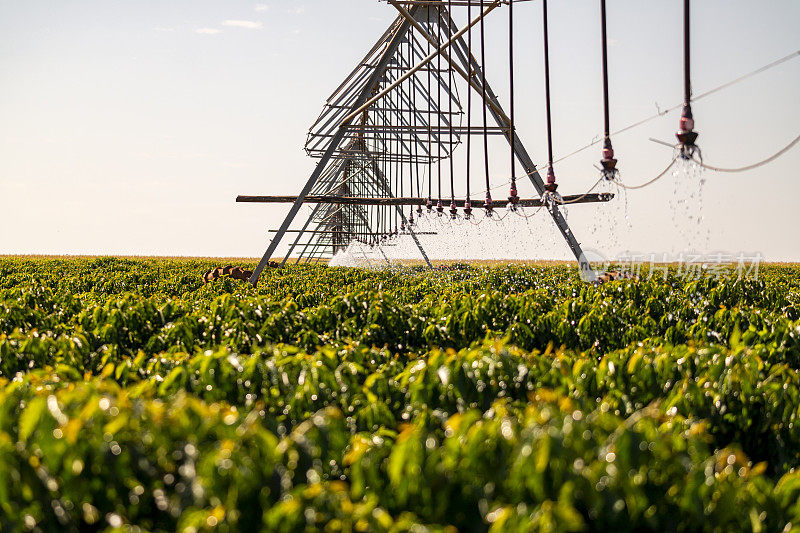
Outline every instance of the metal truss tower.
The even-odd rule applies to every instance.
[[[329,99],[309,132],[305,149],[318,163],[299,195],[292,197],[240,196],[238,202],[285,202],[293,204],[250,280],[254,285],[285,235],[296,235],[282,263],[293,253],[299,253],[298,261],[320,261],[347,247],[354,240],[375,245],[404,229],[412,236],[426,262],[431,265],[402,207],[417,206],[418,212],[441,196],[442,168],[448,180],[453,167],[448,161],[465,135],[504,136],[512,147],[515,158],[541,199],[545,193],[545,184],[484,74],[464,35],[506,1],[453,0],[449,5],[468,6],[477,15],[459,30],[443,0],[388,0],[399,12],[398,17]],[[479,106],[484,106],[496,125],[483,127],[464,123],[465,116],[458,88],[477,92]],[[586,276],[591,280],[593,272],[557,204],[545,205]],[[290,229],[303,203],[314,204],[312,212],[298,229]],[[609,195],[583,195],[578,202],[607,201]],[[473,200],[472,205],[478,207],[483,203]],[[507,203],[503,201],[493,204],[498,207]],[[413,218],[413,208],[407,213]]]

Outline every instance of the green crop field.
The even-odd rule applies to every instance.
[[[435,273],[416,267],[379,271],[300,266],[265,272],[258,289],[226,278],[204,286],[200,275],[215,264],[210,260],[0,258],[0,530],[5,531],[571,531],[800,531],[800,266],[762,266],[757,279],[669,276],[593,286],[581,282],[574,267],[553,265],[468,267]]]

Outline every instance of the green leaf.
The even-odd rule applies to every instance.
[[[28,404],[20,416],[18,435],[20,441],[27,441],[36,429],[44,414],[47,408],[47,402],[45,397],[37,397]]]

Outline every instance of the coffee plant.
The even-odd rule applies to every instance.
[[[685,278],[673,273],[594,286],[581,282],[575,269],[567,266],[473,266],[434,272],[412,267],[381,271],[302,266],[266,271],[258,288],[224,277],[205,285],[201,274],[215,265],[205,260],[0,258],[0,531],[621,531],[800,531],[800,266],[763,266],[757,279]]]

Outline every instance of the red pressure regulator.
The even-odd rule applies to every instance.
[[[518,191],[517,189],[516,180],[512,178],[512,181],[508,200],[512,206],[516,206],[519,201]]]
[[[546,191],[554,193],[558,190],[558,185],[556,182],[556,178],[552,166],[549,166],[547,176],[547,182],[545,188]]]
[[[679,131],[675,134],[680,144],[680,151],[683,158],[688,159],[692,157],[697,148],[695,144],[699,134],[693,130],[695,125],[690,104],[684,104],[680,121]]]

